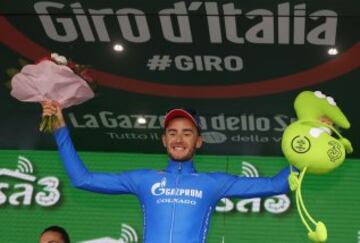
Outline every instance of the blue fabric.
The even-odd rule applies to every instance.
[[[141,170],[127,171],[120,173],[93,173],[88,171],[76,153],[69,135],[69,130],[65,127],[57,130],[55,136],[60,154],[72,183],[75,187],[95,192],[111,194],[135,194],[142,205],[144,216],[144,243],[193,243],[206,242],[209,221],[217,203],[223,197],[239,197],[243,198],[260,197],[288,193],[288,183],[289,167],[287,167],[271,178],[253,178],[241,177],[224,173],[198,173],[195,169],[192,161],[180,162],[169,160],[167,168],[163,171],[149,170]]]

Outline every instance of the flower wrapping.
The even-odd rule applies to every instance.
[[[79,65],[72,62],[67,62],[66,58],[53,53],[50,58],[44,57],[36,64],[32,64],[24,66],[21,71],[14,76],[11,81],[11,95],[20,101],[27,102],[38,102],[40,103],[46,100],[50,100],[57,101],[63,109],[71,106],[80,104],[94,97],[95,95],[88,83],[94,83],[94,81],[86,69]],[[39,129],[53,131],[53,125],[46,124],[45,128],[42,120],[43,127]],[[54,118],[48,119],[49,120],[55,121]]]
[[[11,84],[12,88],[11,95],[17,99],[24,102],[41,102],[47,100],[55,100],[60,104],[62,108],[67,108],[74,105],[80,104],[94,97],[94,93],[85,80],[76,74],[68,67],[64,65],[58,65],[51,61],[46,60],[36,64],[26,65],[21,71],[12,78]]]

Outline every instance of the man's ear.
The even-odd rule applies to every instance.
[[[166,148],[167,147],[166,143],[166,139],[165,134],[162,134],[162,142],[164,147]]]
[[[201,148],[201,147],[203,143],[203,138],[200,134],[200,136],[198,136],[196,143],[196,147],[197,149]]]

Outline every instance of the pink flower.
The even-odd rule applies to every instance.
[[[95,79],[90,75],[89,70],[85,69],[81,71],[80,71],[79,75],[85,80],[89,83],[94,83],[95,81]]]

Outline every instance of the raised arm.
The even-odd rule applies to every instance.
[[[222,193],[221,197],[238,197],[245,198],[260,197],[276,195],[287,193],[289,189],[288,178],[290,171],[290,167],[288,166],[283,169],[276,175],[272,177],[243,177],[232,175],[227,175],[227,179],[226,185]]]
[[[96,192],[112,194],[131,193],[136,194],[137,188],[136,178],[140,178],[138,174],[142,171],[132,171],[115,174],[116,173],[93,173],[88,171],[78,155],[74,147],[64,120],[60,106],[56,102],[50,101],[42,102],[43,108],[43,116],[48,115],[56,115],[59,121],[56,125],[56,129],[54,133],[59,153],[64,165],[66,171],[74,187]]]

